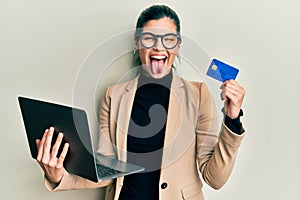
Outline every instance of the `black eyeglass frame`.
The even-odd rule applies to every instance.
[[[178,44],[179,43],[181,42],[181,36],[182,35],[173,33],[169,33],[162,35],[157,35],[150,32],[145,32],[141,33],[136,35],[136,36],[140,42],[143,47],[148,49],[153,48],[157,43],[159,37],[161,40],[161,42],[164,48],[170,50],[170,49],[174,49]],[[163,43],[163,38],[167,36],[171,36],[169,35],[176,36],[177,40],[176,45],[175,43],[174,47],[169,48],[165,46],[164,41]],[[149,47],[144,45],[142,41],[141,40],[142,36],[146,35],[147,34],[153,36],[154,39],[155,37],[155,41],[153,45]]]

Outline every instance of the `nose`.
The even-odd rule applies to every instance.
[[[162,38],[160,37],[158,37],[156,42],[153,48],[156,50],[161,51],[161,50],[165,50],[165,49],[162,43]]]

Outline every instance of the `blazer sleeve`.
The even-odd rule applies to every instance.
[[[205,182],[213,188],[218,189],[222,187],[225,184],[229,177],[233,168],[240,144],[245,134],[245,131],[240,135],[233,133],[228,127],[227,128],[223,120],[219,134],[218,130],[217,112],[212,98],[208,90],[207,86],[203,83],[201,83],[199,89],[199,112],[196,131],[197,145],[197,157],[199,169]]]
[[[58,184],[54,184],[49,181],[45,175],[44,181],[45,187],[50,191],[58,191],[78,189],[89,189],[103,187],[111,184],[114,182],[111,180],[96,183],[87,179],[78,176],[70,173],[65,170],[63,177],[60,183]],[[112,146],[113,146],[110,139],[109,131],[110,125],[109,126],[110,106],[110,98],[108,94],[109,92],[109,88],[104,95],[101,101],[100,110],[100,133],[99,137],[100,137],[99,144],[97,152],[102,153],[109,156],[113,156],[114,152]]]
[[[114,181],[110,180],[104,181],[96,183],[84,178],[78,176],[73,174],[71,174],[66,171],[65,172],[61,181],[59,184],[55,184],[49,181],[47,177],[45,176],[44,182],[47,189],[47,190],[52,192],[59,191],[72,190],[85,189],[89,189],[103,187],[111,184]]]
[[[101,100],[99,117],[100,127],[99,126],[100,131],[99,136],[99,140],[97,152],[98,153],[108,156],[116,158],[117,154],[116,153],[116,138],[114,134],[112,134],[116,131],[112,131],[116,128],[115,122],[116,120],[114,115],[112,111],[112,100],[111,98],[114,88],[113,86],[107,89]]]

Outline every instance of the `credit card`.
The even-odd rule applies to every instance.
[[[208,69],[206,74],[211,77],[222,82],[224,82],[231,79],[235,80],[235,79],[239,72],[239,69],[238,69],[223,62],[219,60],[215,59],[213,59]]]

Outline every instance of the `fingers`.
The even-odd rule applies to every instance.
[[[53,145],[52,150],[50,154],[49,166],[50,165],[56,164],[57,155],[61,144],[62,142],[63,134],[60,132],[57,137],[55,144]]]
[[[49,130],[47,129],[46,129],[43,135],[42,140],[37,139],[36,142],[38,150],[38,154],[36,159],[37,159],[38,162],[41,162],[42,156],[43,158],[44,150],[44,145],[47,135],[47,134]]]
[[[226,115],[233,119],[237,118],[239,116],[240,110],[242,106],[243,100],[245,94],[245,90],[244,89],[237,81],[233,80],[228,80],[223,83],[221,87],[222,90],[221,95],[222,100],[225,100],[224,105],[224,107]]]
[[[67,154],[69,146],[69,144],[67,143],[65,143],[62,151],[59,157],[60,158],[57,158],[58,152],[62,142],[63,137],[63,133],[60,132],[54,145],[52,149],[51,155],[50,157],[49,166],[53,167],[54,165],[57,168],[61,168],[63,167],[63,163]]]
[[[47,164],[48,164],[49,160],[50,160],[50,156],[51,144],[53,136],[54,128],[52,127],[51,126],[47,133],[45,140],[46,141],[42,144],[43,146],[43,152],[42,163]]]
[[[62,151],[58,158],[57,157],[61,144],[62,146],[63,137],[63,133],[59,133],[55,142],[52,148],[51,148],[53,137],[54,132],[54,128],[50,127],[49,129],[46,129],[41,140],[40,139],[36,139],[36,143],[38,150],[37,160],[39,164],[51,182],[56,183],[58,183],[61,179],[65,170],[63,164],[69,148],[69,144],[65,143]]]
[[[227,91],[235,95],[239,93],[239,86],[234,84],[229,84],[231,83],[227,82],[225,83],[224,83],[223,87],[225,91]]]
[[[37,147],[38,149],[37,161],[42,164],[46,165],[50,165],[52,166],[56,165],[57,160],[57,156],[63,139],[63,133],[60,132],[58,135],[54,145],[53,146],[51,150],[51,148],[53,137],[54,132],[54,128],[52,127],[49,128],[51,129],[46,129],[43,136],[41,140],[39,139],[36,140]]]
[[[64,147],[61,154],[60,153],[60,157],[58,159],[57,163],[56,168],[63,168],[63,163],[67,154],[69,146],[69,144],[67,143],[65,143]]]
[[[233,80],[228,80],[223,83],[221,87],[222,90],[221,95],[222,100],[229,100],[233,102],[233,103],[237,103],[242,100],[245,94],[245,90],[244,89],[237,81]]]

